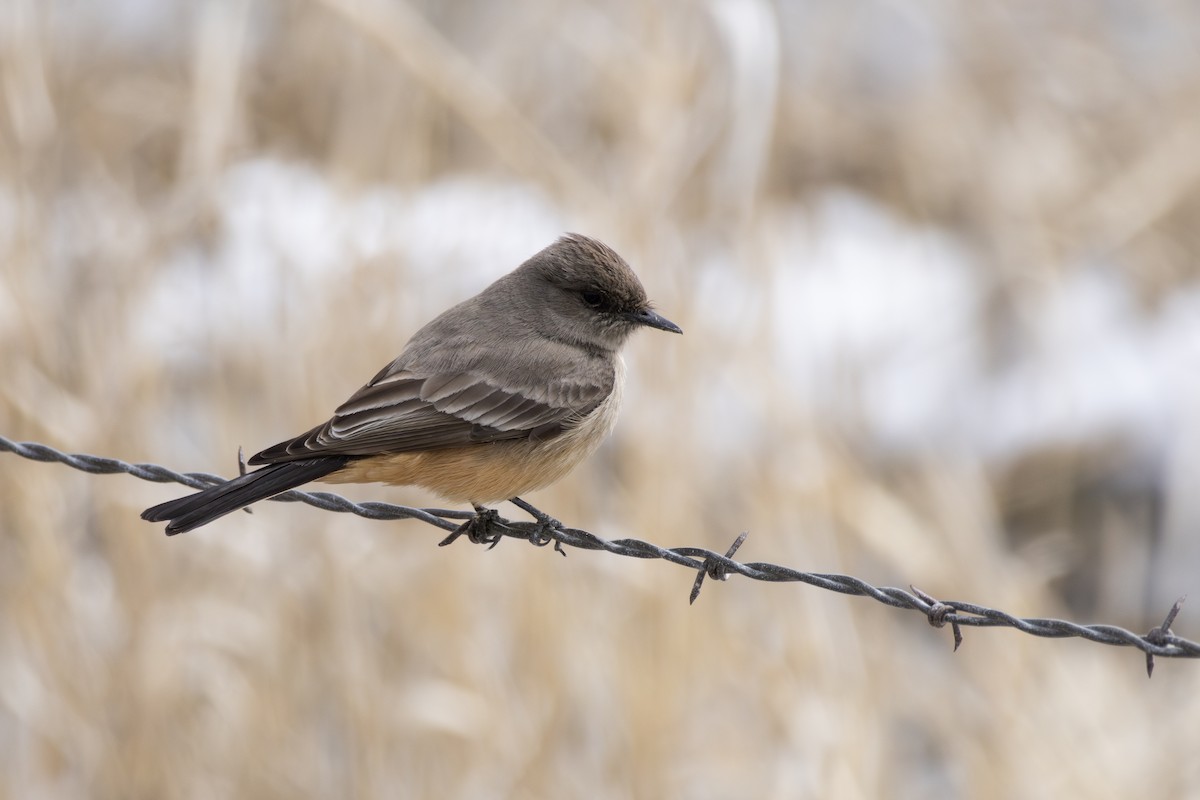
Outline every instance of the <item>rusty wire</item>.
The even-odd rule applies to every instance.
[[[1172,606],[1163,623],[1142,636],[1117,626],[1098,624],[1084,625],[1054,618],[1020,618],[993,608],[956,600],[939,600],[911,585],[909,591],[893,587],[877,587],[853,576],[805,572],[766,562],[738,562],[732,558],[747,536],[743,532],[725,554],[697,547],[666,548],[634,538],[606,540],[584,530],[563,526],[547,518],[540,521],[509,521],[492,512],[481,518],[471,511],[414,508],[379,502],[356,503],[333,493],[290,490],[270,499],[279,501],[302,502],[323,510],[350,513],[372,520],[416,519],[451,533],[440,542],[446,546],[465,533],[471,541],[495,546],[502,538],[523,539],[541,547],[553,541],[555,549],[565,555],[564,546],[587,550],[599,550],[627,557],[664,560],[697,572],[690,599],[695,602],[705,577],[723,580],[734,574],[763,582],[800,582],[839,593],[869,597],[890,607],[919,611],[933,627],[952,626],[956,651],[962,642],[961,627],[1009,627],[1031,635],[1049,638],[1076,637],[1102,644],[1134,647],[1146,654],[1147,673],[1152,675],[1155,657],[1200,658],[1200,643],[1177,636],[1169,629],[1183,604],[1183,597]],[[226,479],[209,473],[180,473],[156,464],[132,463],[93,455],[64,453],[46,445],[29,442],[14,442],[0,435],[0,449],[34,461],[57,462],[94,475],[123,473],[154,482],[175,482],[200,490]]]

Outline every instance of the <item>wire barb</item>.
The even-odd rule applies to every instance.
[[[694,604],[701,590],[705,577],[711,577],[715,580],[724,581],[728,579],[728,572],[722,563],[707,557],[704,563],[703,567],[699,570],[689,597],[689,604]],[[742,532],[735,540],[725,554],[725,559],[730,560],[745,541],[748,536],[748,532]]]
[[[239,476],[244,476],[247,472],[247,465],[245,460],[243,447],[239,444],[237,455],[238,472]],[[253,509],[248,506],[241,509],[243,512],[253,515]]]
[[[1151,629],[1144,639],[1153,644],[1160,644],[1168,640],[1172,633],[1170,628],[1186,600],[1186,594],[1176,601],[1168,612],[1161,626]],[[1147,676],[1151,679],[1154,669],[1154,653],[1146,651],[1146,664]]]
[[[910,591],[929,606],[927,613],[927,620],[932,627],[943,628],[948,620],[952,629],[954,645],[953,651],[957,652],[962,643],[963,639],[961,628],[958,622],[950,617],[957,611],[953,606],[942,602],[922,591],[915,586],[910,584]]]
[[[556,550],[564,546],[587,550],[598,550],[632,558],[660,559],[721,580],[732,573],[765,582],[799,582],[837,593],[868,597],[893,608],[919,611],[935,626],[1009,627],[1030,635],[1047,638],[1076,637],[1101,644],[1134,647],[1146,654],[1149,673],[1153,668],[1152,658],[1200,658],[1200,643],[1176,636],[1170,629],[1183,604],[1182,598],[1172,607],[1163,624],[1142,636],[1116,626],[1099,624],[1085,625],[1049,618],[1019,618],[1002,611],[962,601],[939,601],[914,588],[911,593],[895,587],[876,587],[854,576],[805,572],[766,562],[737,562],[731,557],[745,537],[741,535],[726,555],[696,547],[665,548],[637,539],[606,540],[584,530],[535,522],[508,521],[497,514],[485,524],[482,536],[468,538],[493,547],[501,538],[510,537],[541,544],[544,536],[556,541]],[[34,461],[57,462],[91,474],[127,474],[152,482],[173,482],[201,490],[226,479],[206,473],[179,473],[156,464],[132,463],[92,455],[64,453],[40,443],[15,442],[0,435],[0,449]],[[333,493],[290,490],[270,499],[278,501],[304,503],[323,510],[350,513],[372,520],[414,519],[451,533],[441,544],[448,544],[469,531],[461,521],[473,522],[478,514],[461,510],[419,509],[379,502],[356,503]],[[956,637],[956,649],[961,640],[961,632]]]

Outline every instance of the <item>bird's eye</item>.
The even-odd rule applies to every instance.
[[[581,297],[585,304],[594,309],[599,309],[605,304],[605,297],[601,292],[590,290],[586,290],[581,293]]]

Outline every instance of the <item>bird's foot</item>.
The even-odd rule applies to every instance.
[[[533,516],[537,524],[529,539],[530,542],[540,547],[544,546],[553,541],[555,550],[564,556],[566,555],[561,542],[554,534],[565,530],[565,526],[558,520],[550,516],[518,497],[512,497],[510,502]]]
[[[496,510],[474,505],[475,515],[467,520],[440,542],[439,546],[449,545],[461,536],[466,535],[469,541],[476,544],[487,544],[491,550],[498,544],[503,535],[494,530],[499,523],[500,517]]]

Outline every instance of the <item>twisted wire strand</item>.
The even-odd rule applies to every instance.
[[[1102,644],[1134,647],[1146,654],[1148,674],[1153,671],[1153,657],[1200,658],[1200,643],[1177,636],[1169,629],[1183,602],[1182,598],[1172,608],[1163,624],[1143,635],[1112,625],[1075,623],[1055,618],[1020,618],[1002,611],[963,601],[935,599],[913,586],[909,592],[895,587],[876,587],[854,576],[806,572],[767,562],[740,562],[731,558],[746,537],[741,535],[725,555],[699,547],[666,548],[634,538],[606,540],[584,530],[538,521],[511,521],[492,514],[470,538],[494,546],[503,537],[522,539],[541,546],[554,542],[554,548],[565,555],[564,547],[603,551],[626,557],[664,560],[698,572],[691,598],[694,602],[705,577],[723,580],[734,573],[753,580],[771,582],[799,582],[830,591],[871,598],[887,606],[921,612],[934,627],[952,626],[956,650],[961,641],[961,627],[1008,627],[1037,637],[1056,638],[1076,637]],[[61,463],[91,474],[128,474],[147,481],[179,483],[199,490],[226,480],[210,473],[180,473],[157,464],[133,463],[94,455],[65,453],[41,443],[12,441],[0,435],[0,449],[34,461]],[[291,490],[270,499],[285,502],[301,502],[323,510],[354,514],[372,520],[415,519],[452,533],[441,544],[448,544],[464,533],[476,516],[473,512],[433,508],[421,509],[380,502],[356,503],[334,493]]]

